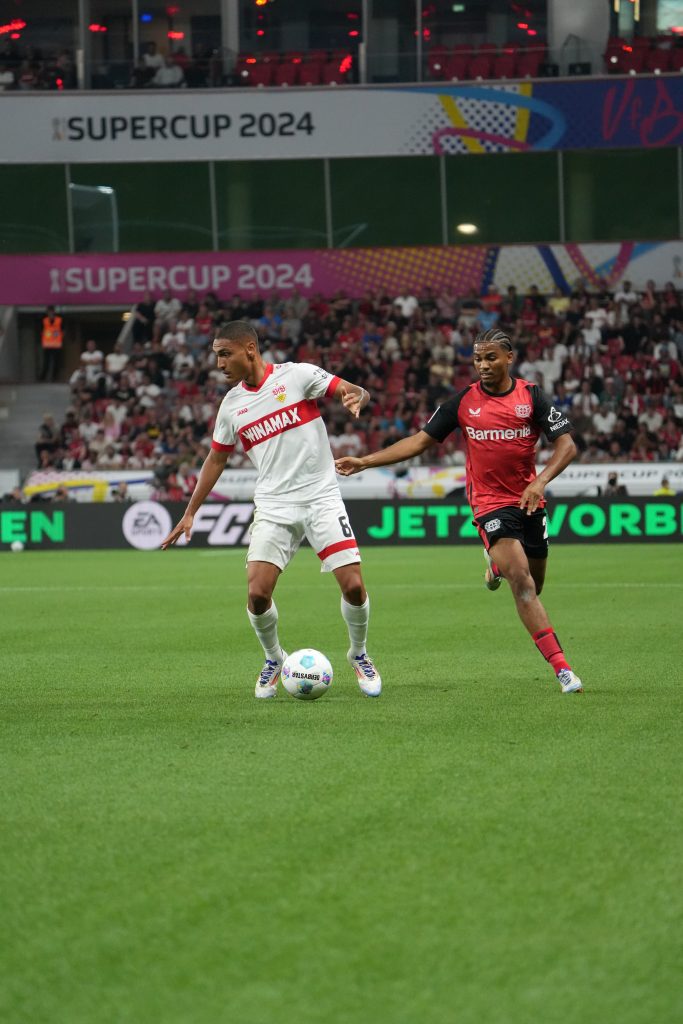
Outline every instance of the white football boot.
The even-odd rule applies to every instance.
[[[582,682],[579,677],[575,675],[571,669],[562,669],[557,674],[557,678],[560,683],[562,693],[583,693],[583,687]]]
[[[488,551],[484,548],[484,555],[487,565],[485,573],[485,587],[491,591],[495,591],[499,588],[503,578],[501,575],[495,573],[493,567],[494,563]]]
[[[356,675],[360,689],[367,697],[379,697],[381,693],[382,685],[381,677],[369,656],[365,653],[355,657],[350,649],[347,654],[347,659],[354,671]]]
[[[275,661],[266,659],[265,662],[255,686],[255,697],[262,699],[274,698],[277,693],[277,684],[280,677],[282,666],[287,657],[287,653],[281,649],[281,657],[279,661]]]

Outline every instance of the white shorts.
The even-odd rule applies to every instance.
[[[322,572],[329,572],[345,565],[361,562],[361,557],[342,498],[315,503],[311,506],[287,506],[276,510],[256,509],[250,532],[250,542],[246,561],[263,561],[271,563],[284,570],[296,552],[305,537],[320,559]]]

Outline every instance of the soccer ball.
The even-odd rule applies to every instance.
[[[15,553],[23,552],[24,548],[24,544],[20,541],[13,541],[10,546],[11,551]]]
[[[305,648],[297,651],[289,655],[283,664],[281,672],[281,679],[284,687],[291,696],[303,700],[314,700],[320,697],[329,689],[333,676],[332,666],[327,658],[320,652],[314,649]]]

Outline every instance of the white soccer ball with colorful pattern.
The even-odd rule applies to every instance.
[[[286,691],[293,697],[303,700],[315,700],[322,696],[329,688],[333,678],[333,671],[330,662],[320,651],[308,648],[299,650],[289,655],[283,664],[281,672],[281,681]]]

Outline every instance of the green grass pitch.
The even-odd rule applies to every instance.
[[[320,647],[337,670],[330,692],[318,702],[254,701],[253,684],[262,659],[245,614],[244,553],[200,551],[13,554],[0,557],[0,784],[3,942],[0,954],[0,1019],[11,1024],[491,1024],[666,1024],[683,1019],[681,780],[682,605],[681,546],[555,546],[544,599],[569,658],[587,686],[584,696],[564,696],[519,623],[506,585],[493,595],[482,587],[483,560],[478,548],[365,549],[364,571],[372,603],[370,651],[382,671],[386,691],[378,702],[362,698],[344,658],[347,646],[335,580],[322,576],[310,550],[299,553],[277,590],[283,645]]]

